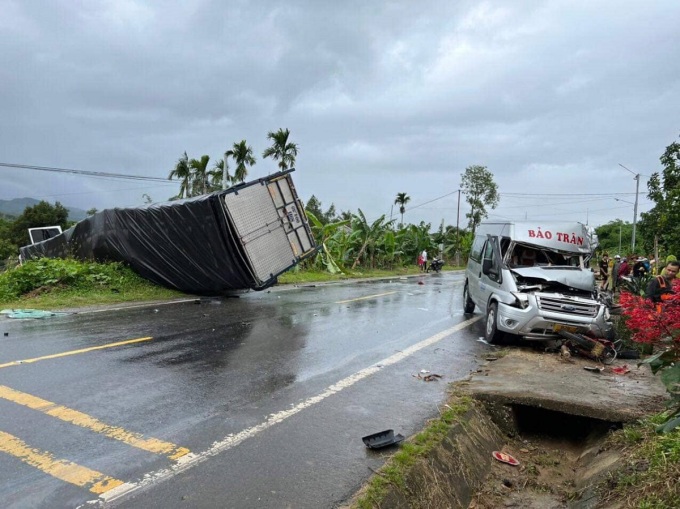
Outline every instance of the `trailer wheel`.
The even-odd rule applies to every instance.
[[[475,304],[471,299],[469,293],[469,286],[466,281],[464,288],[463,296],[464,304],[464,314],[471,314],[474,312]]]
[[[493,344],[497,344],[502,343],[505,338],[505,333],[498,330],[497,326],[498,314],[498,306],[496,302],[494,302],[489,305],[487,312],[485,332],[485,338],[488,343]]]

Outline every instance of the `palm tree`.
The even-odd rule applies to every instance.
[[[294,166],[296,157],[298,153],[298,149],[297,144],[288,141],[290,130],[281,128],[276,132],[269,132],[266,138],[272,141],[272,146],[266,149],[263,153],[263,158],[271,157],[275,160],[280,160],[278,165],[281,170],[285,170]]]
[[[170,173],[168,177],[169,180],[176,178],[180,180],[180,189],[178,194],[176,197],[180,199],[190,195],[191,171],[186,150],[183,155],[177,161],[174,168]]]
[[[405,205],[409,202],[411,198],[405,193],[398,193],[394,203],[399,205],[399,209],[401,216],[401,224],[403,228],[403,216],[406,210]]]
[[[257,162],[253,155],[252,147],[247,146],[246,140],[242,140],[242,141],[233,145],[233,150],[229,151],[236,164],[233,180],[235,181],[244,182],[248,172],[247,167],[252,166]]]
[[[191,180],[192,196],[196,196],[208,193],[209,183],[209,176],[207,168],[210,157],[207,155],[203,155],[200,160],[192,159],[189,161],[188,165],[191,170]]]

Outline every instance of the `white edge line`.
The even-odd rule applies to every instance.
[[[136,309],[146,307],[156,307],[177,304],[192,302],[196,301],[199,298],[192,298],[188,299],[182,299],[150,303],[144,303],[115,307],[103,307],[95,309],[67,312],[69,314],[89,314],[113,311],[122,311],[130,309]]]
[[[250,438],[318,403],[331,396],[378,372],[385,367],[395,364],[424,348],[432,345],[452,334],[463,329],[482,318],[481,315],[460,323],[448,329],[444,330],[389,357],[351,375],[330,386],[322,392],[293,406],[289,409],[270,414],[264,422],[235,434],[229,434],[224,439],[214,442],[208,449],[201,453],[190,453],[180,458],[170,467],[145,474],[139,481],[123,484],[104,493],[95,500],[90,500],[78,507],[102,507],[107,504],[157,483],[165,481],[180,473],[200,464],[208,459],[236,446]]]

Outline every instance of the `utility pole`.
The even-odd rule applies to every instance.
[[[636,182],[636,191],[634,207],[634,213],[632,235],[632,239],[631,243],[632,247],[632,252],[635,253],[636,237],[636,225],[638,205],[639,184],[640,180],[640,174],[634,172],[620,163],[618,165],[625,169],[629,172],[634,175],[634,179]]]
[[[459,255],[460,257],[459,240],[459,228],[460,206],[460,197],[461,191],[459,188],[458,192],[457,211],[456,234],[456,266],[458,267],[460,266],[460,262]]]
[[[227,162],[228,158],[228,154],[229,153],[225,152],[223,161],[224,161],[223,171],[222,178],[222,190],[226,190],[228,186],[227,178],[228,174],[228,166]]]

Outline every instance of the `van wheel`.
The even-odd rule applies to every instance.
[[[487,312],[485,332],[485,338],[488,343],[493,344],[498,344],[504,341],[505,335],[502,331],[499,331],[497,327],[498,313],[498,306],[496,302],[494,302],[489,305]]]
[[[474,312],[475,304],[471,299],[469,293],[469,286],[466,281],[464,288],[463,296],[464,304],[464,314],[471,314]]]

